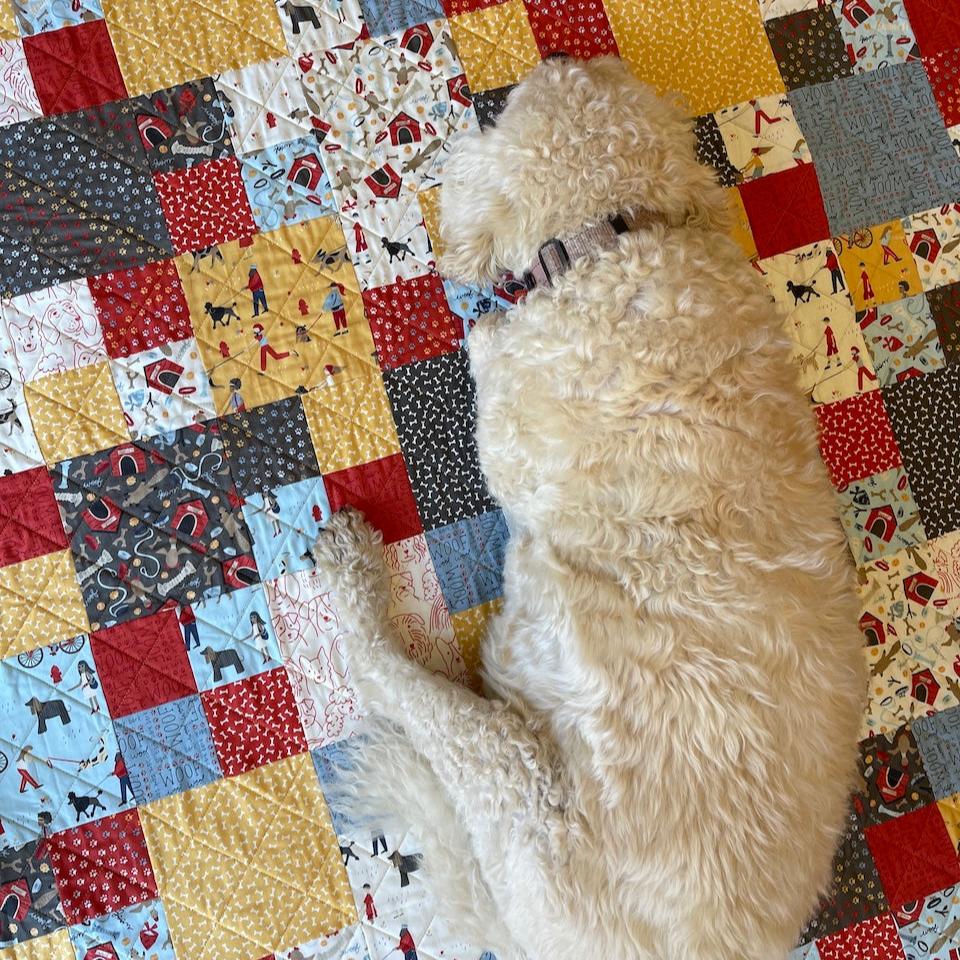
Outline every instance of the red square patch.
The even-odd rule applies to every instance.
[[[279,667],[270,671],[202,693],[201,697],[216,751],[224,776],[234,776],[290,756],[305,752],[308,748],[293,692],[284,668]]]
[[[540,53],[544,57],[555,52],[562,52],[583,60],[604,55],[618,55],[618,49],[601,0],[525,0],[529,22]]]
[[[172,244],[177,253],[195,250],[252,235],[257,232],[241,177],[239,163],[235,157],[199,163],[186,169],[154,174],[154,181],[166,221]]]
[[[182,341],[193,336],[188,307],[174,261],[166,260],[88,278],[88,283],[99,317],[108,354],[113,358],[125,357],[172,342]]]
[[[47,846],[64,914],[71,925],[157,897],[157,888],[138,813],[134,809],[83,824],[48,838]]]
[[[937,805],[929,804],[919,810],[865,829],[864,833],[889,904],[894,909],[908,902],[916,900],[960,881],[960,864]]]
[[[960,49],[950,49],[922,58],[926,72],[938,106],[943,117],[946,126],[950,127],[960,124]]]
[[[759,256],[764,258],[830,237],[830,230],[814,165],[807,163],[787,170],[744,182],[738,187]]]
[[[324,483],[331,509],[335,512],[348,505],[361,509],[368,521],[381,532],[386,543],[391,543],[422,533],[423,527],[416,505],[403,456],[398,453],[384,458],[324,475]]]
[[[907,15],[922,54],[926,56],[948,49],[960,46],[960,8],[949,0],[904,0]]]
[[[816,942],[821,960],[904,960],[905,957],[895,921],[889,913],[849,926]]]
[[[23,47],[41,106],[45,115],[65,113],[125,98],[127,93],[105,21],[100,19],[23,38]]]
[[[902,464],[901,456],[879,389],[830,404],[819,405],[815,408],[820,428],[820,450],[834,485],[840,489],[853,482]]]
[[[197,692],[197,688],[174,610],[163,610],[157,613],[91,633],[91,640],[94,658],[111,717],[120,718]]]
[[[441,281],[437,275],[427,275],[371,289],[363,293],[363,300],[381,369],[392,369],[407,363],[428,359],[458,349],[463,335],[463,326],[449,308]]]
[[[0,477],[0,567],[16,563],[66,548],[67,542],[59,510],[54,496],[52,482],[45,467],[38,468]]]

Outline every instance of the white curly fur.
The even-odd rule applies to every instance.
[[[690,125],[679,109],[634,80],[617,60],[544,62],[518,86],[494,129],[462,138],[449,166],[441,204],[445,272],[475,282],[527,266],[541,242],[598,218],[636,207],[660,211],[668,222],[621,237],[618,250],[578,263],[550,289],[537,290],[508,315],[485,320],[470,334],[469,353],[478,396],[478,441],[482,466],[512,530],[505,568],[505,606],[490,626],[482,652],[488,700],[427,673],[404,657],[390,635],[379,540],[353,512],[335,516],[316,550],[353,632],[348,656],[361,696],[380,726],[354,780],[354,793],[374,809],[390,803],[427,837],[425,872],[452,922],[503,959],[775,960],[785,956],[828,882],[831,857],[853,782],[856,736],[865,690],[852,572],[818,452],[814,420],[795,382],[781,316],[725,230],[725,200],[708,171],[696,162]]]

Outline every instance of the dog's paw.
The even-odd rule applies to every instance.
[[[368,523],[360,511],[352,507],[346,507],[331,516],[320,532],[313,549],[313,555],[316,568],[332,586],[361,590],[374,587],[384,577],[383,540],[381,533]]]

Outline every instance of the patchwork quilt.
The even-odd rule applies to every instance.
[[[420,824],[401,837],[357,824],[334,790],[350,742],[363,744],[364,716],[343,657],[344,623],[312,564],[311,543],[333,511],[355,504],[383,531],[392,582],[392,617],[412,658],[459,683],[476,683],[479,637],[499,601],[507,527],[478,470],[465,342],[476,319],[513,301],[512,289],[464,287],[437,273],[437,199],[452,141],[465,130],[494,123],[511,87],[546,54],[619,55],[656,88],[680,93],[695,124],[700,160],[713,167],[735,211],[737,240],[783,310],[835,493],[860,580],[864,653],[871,675],[858,782],[835,861],[833,887],[798,942],[795,960],[958,960],[960,946],[960,490],[960,255],[960,8],[940,0],[243,0],[0,0],[0,959],[32,960],[494,960],[439,916],[421,880]]]

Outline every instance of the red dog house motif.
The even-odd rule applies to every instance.
[[[384,198],[395,199],[399,196],[402,182],[401,178],[388,163],[384,165],[365,178],[364,182],[375,196]]]
[[[401,39],[400,46],[422,59],[430,50],[434,42],[434,38],[429,28],[425,23],[410,28],[404,33]]]
[[[102,532],[113,532],[117,530],[122,515],[119,506],[107,497],[103,497],[96,501],[86,508],[83,514],[83,519],[91,530]]]
[[[321,182],[323,171],[319,157],[315,154],[310,154],[295,159],[288,174],[289,180],[310,191],[315,191]]]
[[[872,536],[885,542],[889,543],[897,528],[896,516],[892,508],[888,505],[882,505],[871,510],[865,523],[865,530]]]
[[[922,606],[926,606],[930,602],[938,584],[937,580],[928,574],[921,572],[917,572],[904,579],[904,586],[907,599]]]
[[[23,921],[29,911],[32,901],[27,881],[23,877],[0,886],[0,914],[19,923]]]
[[[111,472],[114,477],[127,476],[134,476],[144,473],[146,469],[146,458],[143,450],[132,444],[126,444],[117,447],[110,452],[109,459]]]
[[[208,516],[201,500],[197,499],[179,505],[173,516],[173,527],[176,532],[188,537],[197,537],[201,536],[208,523]]]
[[[106,942],[88,949],[84,955],[84,960],[119,960],[118,955],[112,943]]]
[[[410,144],[421,141],[421,131],[419,122],[402,111],[388,123],[388,127],[391,144],[395,146],[399,145]]]
[[[238,588],[255,584],[260,580],[253,557],[241,556],[226,561],[223,565],[224,577],[227,584],[232,587]]]
[[[927,667],[913,674],[911,681],[911,694],[918,701],[928,705],[933,705],[940,691],[940,685]]]
[[[941,251],[941,244],[935,231],[930,228],[926,228],[913,235],[910,244],[911,252],[916,256],[931,263],[935,262]]]
[[[147,150],[159,146],[169,138],[172,132],[172,127],[161,118],[145,114],[139,114],[136,119],[137,126],[144,146]]]
[[[871,613],[867,612],[860,617],[859,624],[860,630],[864,635],[867,646],[874,646],[884,644],[886,640],[886,636],[885,625],[881,620]]]
[[[144,369],[145,377],[149,386],[167,395],[172,395],[177,386],[185,368],[167,358],[163,358],[147,365]]]
[[[450,100],[464,106],[469,107],[472,103],[472,99],[467,80],[464,74],[447,79],[447,89]]]

